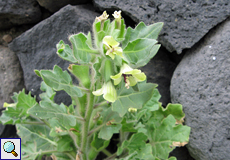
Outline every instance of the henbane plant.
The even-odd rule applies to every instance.
[[[106,155],[106,160],[159,160],[166,159],[175,160],[175,157],[169,157],[169,153],[177,146],[183,146],[189,142],[190,127],[183,125],[183,120],[185,115],[180,104],[168,104],[165,109],[159,101],[160,95],[157,89],[157,84],[147,83],[147,77],[139,68],[146,65],[157,52],[160,46],[157,41],[158,36],[163,26],[163,23],[157,23],[147,26],[142,22],[137,25],[134,29],[125,26],[124,20],[121,16],[121,11],[115,11],[113,15],[114,19],[111,23],[106,12],[96,18],[93,24],[93,32],[86,35],[82,32],[69,37],[72,47],[62,41],[57,44],[57,54],[62,58],[70,62],[68,69],[69,73],[56,65],[54,66],[53,70],[35,70],[35,73],[42,78],[41,89],[43,93],[39,95],[41,100],[37,102],[36,97],[32,97],[30,93],[26,95],[25,90],[13,95],[14,104],[4,103],[5,109],[0,118],[1,124],[12,124],[16,125],[17,133],[21,138],[22,144],[22,160],[41,159],[43,155],[51,156],[55,160],[95,160],[101,151]],[[68,106],[62,103],[57,105],[54,101],[56,91],[64,90],[72,99],[72,104]],[[119,134],[119,138],[117,141],[117,152],[111,152],[107,148],[114,134]],[[77,78],[79,85],[73,84],[70,74]]]

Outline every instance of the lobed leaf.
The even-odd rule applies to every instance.
[[[22,152],[21,157],[21,159],[26,160],[32,160],[37,159],[35,158],[39,155],[41,155],[42,151],[37,149],[37,146],[36,141],[32,141],[34,142],[28,142],[24,144],[21,144],[21,154]]]
[[[47,98],[52,101],[54,100],[54,95],[55,97],[56,93],[52,88],[47,85],[46,84],[44,81],[42,81],[40,89],[44,92],[39,95],[39,96],[42,100],[46,100]]]
[[[83,64],[89,63],[91,58],[90,53],[97,53],[97,51],[93,50],[88,46],[89,40],[88,41],[86,35],[82,34],[84,33],[78,33],[80,34],[71,35],[69,38],[69,39],[72,44],[73,52],[73,56],[74,56],[76,60],[77,58],[78,63]]]
[[[37,104],[36,99],[37,98],[32,97],[30,91],[29,94],[26,94],[24,88],[19,94],[15,94],[14,97],[14,101],[17,103],[11,104],[9,104],[14,106],[7,107],[6,110],[4,110],[0,118],[1,123],[6,124],[12,124],[21,123],[22,121],[26,121],[26,118],[30,115],[27,113],[28,109],[29,109]]]
[[[78,87],[73,85],[72,82],[70,75],[66,72],[68,71],[62,71],[62,69],[56,65],[55,65],[53,69],[54,70],[41,70],[40,73],[41,76],[44,81],[48,86],[57,91],[63,90],[72,97],[80,97],[82,96],[82,92],[81,91]]]
[[[56,117],[61,124],[65,126],[75,126],[76,124],[76,117],[67,113],[67,110],[64,104],[61,104],[59,105],[51,101],[41,101],[39,106],[38,104],[33,107],[29,110],[28,109],[28,113],[36,117],[43,119],[49,119],[55,117]]]
[[[74,147],[73,140],[69,135],[64,135],[66,136],[61,136],[59,140],[57,142],[57,151],[61,152],[74,151],[72,150],[76,151],[76,148]]]
[[[72,63],[78,63],[79,60],[73,55],[73,52],[69,45],[64,43],[65,42],[61,40],[56,46],[57,50],[57,52],[58,56],[59,56],[63,59],[71,62]]]
[[[79,80],[80,84],[87,88],[90,88],[90,83],[89,66],[79,65],[70,65],[68,68],[71,73]]]
[[[92,143],[91,141],[91,146],[97,151],[95,152],[99,152],[105,148],[109,145],[110,140],[106,140],[99,138],[98,139],[98,134],[96,134],[98,133],[94,134],[94,137]]]
[[[146,126],[147,126],[147,134],[149,138],[150,142],[149,142],[152,146],[152,151],[154,156],[160,159],[167,159],[169,155],[169,153],[176,147],[172,144],[175,142],[188,142],[189,138],[190,131],[190,127],[186,126],[181,125],[183,124],[176,125],[176,120],[172,114],[170,113],[174,113],[175,110],[177,110],[177,107],[171,108],[170,112],[167,108],[166,110],[161,106],[158,110],[153,112],[152,116],[149,120]]]
[[[153,91],[156,86],[156,84],[146,83],[140,83],[139,85],[138,83],[139,91],[134,91],[131,87],[128,89],[124,87],[119,90],[118,91],[118,95],[117,100],[113,103],[112,104],[112,110],[118,112],[121,117],[123,117],[130,107],[131,108],[135,108],[140,109],[151,97],[153,93]]]
[[[99,138],[106,140],[112,139],[111,138],[114,133],[119,133],[120,128],[121,130],[122,125],[120,123],[122,119],[118,114],[117,112],[112,111],[111,107],[107,108],[109,109],[106,109],[102,112],[101,113],[102,121],[104,125],[99,132],[98,137]]]
[[[26,144],[28,142],[36,142],[36,145],[38,152],[40,149],[44,151],[47,150],[56,149],[54,148],[58,145],[57,144],[53,138],[49,136],[50,129],[48,126],[44,125],[38,125],[20,124],[16,124],[17,132],[17,133],[21,138],[22,144]]]
[[[160,45],[154,45],[158,42],[154,39],[137,39],[133,41],[128,43],[128,44],[124,49],[123,51],[124,55],[128,61],[132,64],[132,67],[138,68],[143,66],[147,64],[151,59],[151,58],[155,56],[160,47]]]
[[[122,47],[124,50],[128,44],[128,43],[133,41],[137,39],[145,38],[150,39],[157,39],[160,32],[163,26],[163,23],[161,22],[155,23],[151,25],[147,26],[143,23],[145,22],[140,22],[135,28],[135,29],[130,28],[132,27],[128,27],[125,37],[125,39],[122,43]]]

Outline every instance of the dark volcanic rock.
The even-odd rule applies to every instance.
[[[0,46],[0,110],[3,106],[4,102],[10,103],[13,102],[11,98],[12,95],[13,97],[13,92],[17,92],[21,90],[24,86],[23,81],[23,76],[22,71],[17,55],[8,48],[3,46]]]
[[[147,81],[153,83],[157,83],[158,85],[158,87],[157,87],[161,95],[160,103],[161,101],[163,105],[163,106],[167,106],[167,104],[171,102],[170,95],[170,84],[171,78],[176,67],[176,63],[175,63],[171,60],[170,59],[167,53],[168,51],[164,49],[161,47],[156,56],[145,66],[141,68],[145,73],[147,76]]]
[[[41,78],[34,73],[34,69],[52,69],[55,64],[66,70],[70,62],[62,60],[56,53],[56,45],[61,39],[68,43],[67,39],[69,35],[80,32],[87,32],[91,30],[91,26],[95,18],[95,17],[99,15],[91,10],[93,9],[89,6],[72,6],[68,5],[53,15],[49,18],[41,22],[29,30],[24,33],[13,41],[9,46],[12,50],[16,52],[18,56],[23,69],[25,85],[27,90],[32,91],[32,95],[38,95],[40,92],[40,88]],[[67,95],[60,94],[57,97],[58,102],[63,102],[67,104],[71,102]]]
[[[79,4],[87,3],[90,0],[37,0],[38,3],[43,7],[47,9],[51,12],[55,12],[61,8],[68,4],[76,5]]]
[[[110,10],[110,11],[119,9],[123,11],[123,14],[130,16],[135,22],[144,21],[147,25],[156,22],[164,22],[164,26],[160,36],[159,40],[170,52],[175,51],[178,53],[181,53],[183,49],[192,47],[196,43],[212,28],[219,23],[226,19],[230,14],[230,4],[229,0],[172,0],[147,0],[143,1],[137,0],[94,0],[94,5],[101,10]]]
[[[41,12],[38,4],[36,0],[0,0],[0,29],[6,29],[11,27],[15,25],[29,24],[38,22],[41,18]]]
[[[186,124],[191,127],[190,141],[187,147],[191,155],[197,160],[225,160],[230,159],[229,149],[230,151],[230,108],[230,45],[229,41],[230,33],[230,20],[227,20],[209,33],[199,45],[197,45],[186,54],[176,69],[171,82],[171,94],[172,102],[176,103],[180,103],[183,105],[186,116]]]

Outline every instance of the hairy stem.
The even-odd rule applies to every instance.
[[[88,101],[87,109],[85,117],[85,122],[83,123],[82,138],[81,150],[82,156],[82,160],[87,160],[87,155],[88,141],[89,125],[91,116],[93,109],[94,95],[91,93],[87,95],[89,96],[87,97]]]
[[[94,80],[95,72],[93,72],[93,67],[91,66],[92,73],[91,74],[91,80],[90,93],[87,93],[87,103],[85,115],[85,122],[83,122],[82,129],[82,134],[81,132],[82,139],[80,153],[81,151],[81,159],[84,160],[88,160],[87,152],[89,149],[88,150],[89,144],[89,140],[88,136],[90,123],[91,116],[94,108],[94,94],[93,96],[92,92],[94,88]]]
[[[99,126],[88,132],[88,136],[92,136],[90,135],[101,129],[105,124],[103,124]]]

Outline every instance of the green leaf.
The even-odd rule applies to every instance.
[[[117,100],[113,103],[112,104],[112,110],[118,112],[121,117],[123,117],[128,110],[128,108],[135,108],[140,109],[151,97],[153,93],[153,91],[156,86],[156,84],[146,83],[140,83],[139,85],[138,83],[139,89],[139,91],[134,91],[131,87],[128,89],[124,87],[119,90],[118,91],[118,95]]]
[[[23,91],[19,93],[17,99],[18,97],[18,102],[16,106],[17,111],[18,110],[21,110],[22,111],[19,116],[19,117],[26,116],[30,116],[27,114],[27,110],[37,104],[36,99],[37,98],[32,97],[30,91],[28,95],[24,93],[26,92],[25,91],[23,88]]]
[[[32,142],[28,142],[24,144],[21,144],[21,154],[22,152],[21,157],[22,155],[21,159],[26,160],[34,160],[38,157],[37,156],[41,154],[41,150],[38,150],[37,147],[36,141]]]
[[[154,158],[154,156],[152,154],[152,146],[150,144],[146,144],[144,147],[139,150],[137,150],[137,154],[138,153],[135,157],[135,158],[139,158],[141,160],[153,160]]]
[[[153,112],[152,118],[149,119],[147,126],[147,134],[152,145],[153,149],[152,148],[153,154],[154,156],[160,159],[167,159],[169,155],[169,154],[175,147],[174,145],[173,147],[173,142],[182,142],[180,143],[188,142],[189,138],[190,131],[190,127],[181,125],[182,124],[176,125],[176,120],[173,115],[170,114],[166,117],[165,118],[166,113],[164,113],[164,110],[162,106],[158,110]]]
[[[98,133],[94,134],[94,137],[92,143],[91,141],[91,146],[98,152],[99,152],[105,148],[109,145],[110,140],[106,140],[99,138],[98,139],[98,134],[96,134]]]
[[[55,158],[57,159],[58,160],[69,160],[74,157],[70,156],[72,157],[69,156],[67,156],[71,154],[67,154],[68,152],[66,154],[64,153],[54,153],[52,154],[54,157],[56,157],[52,159],[55,160]]]
[[[122,119],[118,114],[118,113],[111,110],[111,107],[107,108],[109,109],[105,109],[103,110],[105,111],[101,112],[102,120],[104,125],[99,132],[98,137],[99,138],[106,140],[112,139],[111,138],[114,133],[119,133],[120,128],[121,130],[122,125],[120,123]]]
[[[73,75],[77,77],[77,78],[81,84],[82,85],[87,88],[90,88],[90,83],[89,70],[89,66],[79,65],[70,65],[68,68],[68,69]]]
[[[78,63],[83,64],[89,63],[91,58],[90,53],[97,53],[97,51],[93,50],[89,47],[87,43],[88,43],[87,38],[83,33],[78,33],[80,34],[73,35],[69,37],[70,42],[71,41],[73,49],[73,54],[76,60],[77,58],[78,62]]]
[[[55,117],[59,120],[59,122],[65,126],[75,126],[76,124],[76,117],[73,115],[69,115],[67,112],[67,110],[63,103],[59,105],[51,101],[41,101],[39,106],[38,104],[30,109],[29,111],[28,109],[28,113],[36,117],[43,119],[49,119]]]
[[[180,104],[173,104],[169,103],[164,110],[164,108],[162,108],[162,112],[163,111],[165,117],[171,114],[172,115],[173,115],[177,122],[178,123],[182,124],[183,120],[185,116],[184,111],[183,113],[182,105]]]
[[[61,152],[68,151],[72,151],[72,150],[76,151],[76,148],[74,147],[73,140],[69,135],[67,135],[60,137],[60,138],[57,142],[57,151]]]
[[[118,154],[119,156],[126,147],[129,151],[129,154],[131,154],[136,151],[140,151],[143,147],[145,147],[147,139],[148,137],[143,133],[136,133],[135,135],[134,133],[128,141],[126,140],[122,143],[121,147],[118,148],[117,154]]]
[[[99,136],[98,137],[102,139],[107,140],[111,139],[112,135],[115,133],[119,133],[119,131],[122,126],[121,124],[113,124],[111,125],[110,125],[102,127],[99,133]]]
[[[46,150],[50,150],[54,149],[57,145],[57,144],[52,137],[49,136],[49,134],[50,130],[48,126],[44,125],[36,125],[20,124],[16,124],[17,132],[17,133],[21,138],[22,144],[26,144],[28,142],[36,142],[37,150],[41,150],[40,149],[44,151]]]
[[[137,68],[140,67],[141,67],[147,64],[150,60],[157,52],[160,46],[161,45],[154,45],[158,42],[154,39],[138,39],[136,40],[128,43],[128,44],[124,50],[123,51],[124,55],[129,62],[133,64],[132,68],[133,67]]]
[[[45,93],[41,93],[39,96],[42,100],[46,100],[48,97],[48,99],[53,101],[54,97],[56,94],[56,93],[52,88],[47,85],[46,85],[44,81],[42,81],[40,89]]]
[[[130,122],[125,119],[127,118],[124,118],[121,123],[122,125],[122,131],[125,132],[135,132],[138,131],[134,128],[135,122]]]
[[[56,65],[55,65],[53,69],[54,70],[41,70],[40,73],[42,78],[47,85],[53,89],[57,91],[63,90],[72,97],[81,97],[82,95],[82,93],[80,89],[72,84],[72,81],[70,75],[65,71],[63,72],[61,68]]]
[[[78,60],[75,56],[74,58],[73,52],[69,45],[64,43],[62,40],[56,45],[57,50],[57,54],[63,59],[71,62],[72,63],[77,63],[78,61]],[[37,71],[36,69],[35,73],[39,76],[40,76]]]
[[[18,94],[14,95],[14,100],[18,103],[10,104],[14,106],[10,107],[12,106],[6,108],[6,110],[4,110],[0,118],[1,123],[6,124],[12,124],[21,123],[22,121],[26,121],[26,118],[30,115],[27,113],[28,109],[29,109],[37,104],[36,99],[37,98],[32,97],[30,91],[29,94],[26,94],[24,89]]]
[[[128,28],[125,36],[125,40],[122,43],[122,48],[125,48],[128,44],[128,43],[133,41],[137,39],[143,38],[154,39],[156,40],[157,39],[160,32],[163,26],[163,23],[161,22],[157,23],[147,26],[143,23],[145,22],[141,22],[134,28],[136,29],[133,29],[129,27]]]
[[[86,43],[90,48],[91,49],[93,50],[94,49],[92,45],[92,41],[91,34],[92,33],[88,32]]]
[[[125,38],[126,30],[126,26],[124,20],[125,19],[121,19],[121,25],[120,32],[116,40],[119,42],[124,40]]]
[[[63,135],[67,135],[69,134],[67,128],[69,127],[61,125],[59,121],[56,117],[52,117],[54,118],[48,120],[49,123],[52,128],[51,127],[50,134],[48,134],[52,137],[63,136]]]
[[[159,109],[159,102],[158,102],[161,96],[158,90],[159,89],[154,89],[153,94],[151,98],[143,107],[143,109],[147,109],[147,111],[154,111]]]

